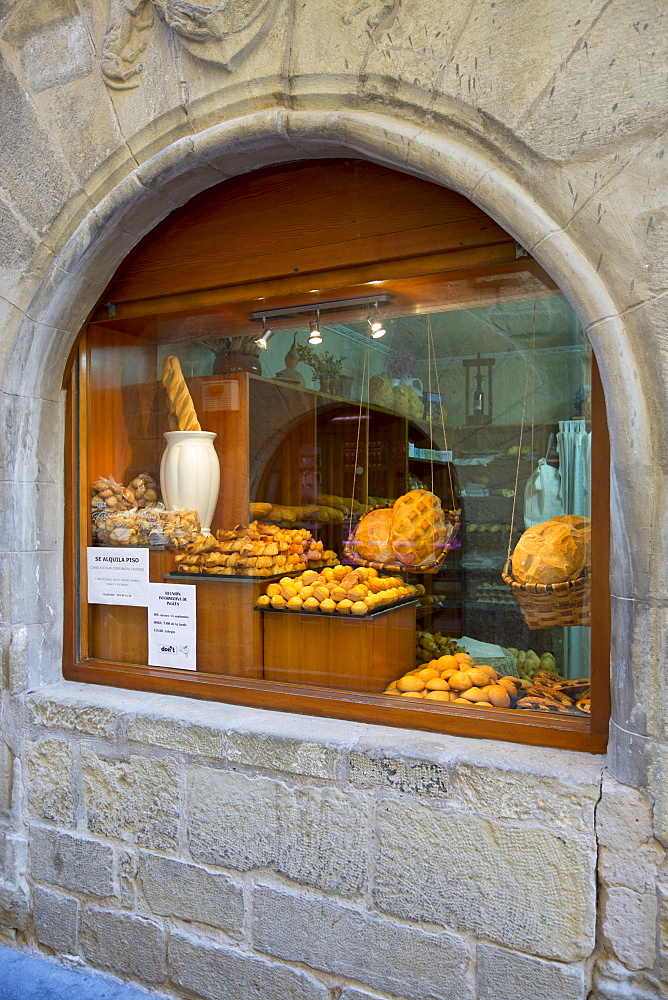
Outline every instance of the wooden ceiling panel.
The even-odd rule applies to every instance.
[[[217,185],[172,214],[135,249],[107,291],[106,301],[120,303],[329,270],[423,255],[513,243],[512,237],[466,198],[440,186],[364,161],[323,160],[294,163],[251,173]]]

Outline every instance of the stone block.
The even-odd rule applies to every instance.
[[[62,673],[62,629],[57,619],[57,614],[62,605],[62,596],[57,594],[53,603],[54,611],[54,619],[43,624],[35,624],[24,626],[15,626],[11,631],[11,641],[8,652],[7,662],[9,677],[9,687],[12,693],[23,693],[26,689],[50,682]]]
[[[139,874],[144,895],[152,912],[159,915],[208,924],[234,936],[239,936],[242,928],[244,909],[242,890],[227,875],[210,872],[201,867],[141,851],[139,866]]]
[[[113,855],[111,847],[92,840],[51,830],[33,827],[31,843],[31,874],[34,879],[75,891],[99,897],[111,896],[114,892],[113,875]]]
[[[429,921],[542,957],[569,962],[584,959],[593,949],[596,907],[594,840],[554,834],[542,828],[493,822],[473,815],[447,815],[404,800],[379,802],[377,823],[378,855],[372,893],[376,905],[385,912],[416,921]]]
[[[519,766],[514,770],[470,763],[461,763],[456,766],[456,794],[467,810],[493,818],[514,821],[532,821],[548,827],[563,827],[579,833],[593,834],[594,814],[599,795],[599,784],[597,771],[589,765],[584,780],[578,781],[575,775],[569,781],[547,774],[536,774]]]
[[[664,847],[668,847],[668,799],[664,791],[668,785],[668,744],[652,741],[647,744],[648,770],[648,791],[654,801],[654,833],[656,838],[661,841]]]
[[[46,400],[0,392],[0,481],[39,482],[51,483],[60,481],[62,463],[62,442],[61,431],[63,412],[61,401]],[[36,620],[32,617],[21,623]]]
[[[665,984],[658,984],[652,974],[634,972],[615,959],[608,957],[602,959],[595,965],[593,977],[594,987],[586,1000],[665,1000]]]
[[[172,983],[188,993],[195,992],[208,1000],[291,1000],[328,1000],[330,992],[324,985],[306,973],[289,968],[228,947],[223,947],[209,939],[174,931],[170,935],[168,954],[169,977]]]
[[[3,614],[5,622],[19,625],[23,627],[53,621],[60,608],[58,593],[59,582],[62,578],[62,555],[55,551],[42,551],[38,552],[12,552],[0,554],[0,598],[3,603]],[[51,587],[43,585],[43,581],[50,581]]]
[[[189,798],[187,821],[187,835],[192,857],[205,863],[245,871],[269,867],[295,882],[306,883],[347,897],[362,892],[366,868],[365,851],[359,848],[365,839],[366,817],[365,802],[358,793],[331,788],[290,788],[281,782],[262,777],[251,778],[239,773],[193,768],[188,776]]]
[[[617,850],[633,851],[640,848],[653,838],[652,809],[647,795],[642,791],[620,783],[606,774],[603,781],[601,799],[597,807],[596,820],[596,831],[599,844]]]
[[[5,544],[7,549],[15,551],[28,550],[52,550],[59,547],[62,533],[59,528],[58,518],[53,515],[59,503],[59,488],[53,483],[0,483],[0,510],[2,510],[6,528]]]
[[[350,780],[354,785],[365,786],[384,786],[393,788],[402,793],[446,797],[450,794],[453,777],[452,769],[434,762],[405,759],[372,752],[366,753],[350,752]]]
[[[4,828],[0,837],[0,878],[10,883],[19,885],[26,876],[28,868],[28,841],[22,834],[8,832]]]
[[[136,881],[138,873],[138,867],[137,860],[133,852],[125,850],[119,850],[117,856],[117,870],[120,906],[125,909],[135,910],[137,897],[136,886]]]
[[[665,882],[659,881],[657,888],[658,922],[659,933],[658,941],[659,973],[661,980],[668,983],[668,886]]]
[[[178,845],[181,798],[177,762],[171,758],[161,759],[131,756],[129,761],[111,761],[100,758],[92,750],[84,749],[82,753],[83,778],[88,829],[102,836],[123,841],[135,840],[137,844],[153,849],[169,851],[177,849]]]
[[[130,975],[148,983],[162,983],[165,977],[166,938],[164,928],[156,922],[128,914],[105,910],[92,906],[86,906],[82,914],[80,938],[84,954],[92,964],[125,975]]]
[[[11,362],[12,352],[15,347],[15,335],[12,330],[16,330],[20,312],[12,314],[8,301],[24,302],[27,297],[26,287],[35,268],[35,259],[40,257],[40,244],[35,234],[31,232],[26,222],[11,209],[4,201],[0,201],[0,272],[3,298],[0,304],[0,315],[7,324],[7,329],[3,331],[3,343],[0,349],[0,359],[6,363]]]
[[[30,744],[27,749],[28,791],[29,806],[31,813],[41,819],[55,823],[61,826],[73,826],[75,822],[75,810],[71,776],[72,763],[70,745],[64,741],[52,739]]]
[[[46,693],[38,693],[30,697],[28,702],[31,722],[42,727],[82,733],[94,736],[109,736],[113,734],[116,718],[115,713],[108,709],[92,705],[87,705],[81,700],[72,699],[63,701],[50,699]]]
[[[16,77],[6,53],[0,51],[0,90],[4,97],[0,114],[0,133],[3,137],[3,151],[0,157],[0,185],[5,190],[11,190],[14,207],[38,233],[45,233],[75,189],[75,182],[62,156],[36,112],[27,93]]]
[[[601,925],[603,935],[616,955],[626,967],[635,971],[654,968],[656,956],[657,898],[655,890],[637,893],[625,887],[608,887],[602,892]]]
[[[175,720],[145,716],[139,716],[131,721],[128,727],[128,737],[132,742],[142,743],[209,757],[218,758],[221,754],[221,734],[214,729]]]
[[[430,933],[389,920],[367,915],[329,901],[303,898],[260,886],[254,894],[254,941],[256,949],[287,961],[303,963],[313,968],[347,977],[394,995],[409,997],[413,1000],[471,1000],[474,996],[473,984],[468,972],[472,957],[470,946],[461,938],[449,933]]]
[[[646,787],[651,777],[648,773],[650,765],[649,759],[652,746],[648,737],[634,733],[616,724],[613,718],[610,723],[610,734],[608,748],[608,765],[611,775],[621,782],[637,787]],[[613,636],[611,657],[615,659],[615,636]],[[655,834],[660,837],[659,833]]]
[[[25,931],[28,923],[29,909],[29,902],[26,890],[11,883],[0,881],[0,928],[5,928],[15,931]]]
[[[227,756],[230,762],[246,764],[255,768],[264,768],[326,779],[336,778],[336,772],[338,753],[335,749],[312,742],[286,737],[233,731],[228,734],[227,743]]]
[[[366,991],[361,991],[354,987],[346,987],[340,995],[340,1000],[382,1000],[378,995],[370,993]],[[403,998],[397,998],[397,1000],[403,1000]]]
[[[183,136],[139,165],[136,172],[139,180],[147,189],[157,192],[176,206],[180,206],[194,196],[226,179],[226,175],[204,160],[194,155],[191,136]]]
[[[620,841],[619,849],[601,846],[599,850],[598,871],[600,882],[607,886],[624,886],[637,893],[643,893],[652,889],[656,883],[658,867],[665,855],[657,841],[652,841],[634,850],[626,850],[624,841]]]
[[[508,951],[484,944],[479,944],[477,950],[477,1000],[518,1000],[518,998],[531,997],[537,1000],[583,1000],[585,992],[584,964],[567,965],[545,961],[516,952]]]
[[[9,813],[11,805],[13,782],[13,772],[14,756],[11,750],[4,740],[0,740],[0,817],[6,817]]]
[[[38,942],[58,953],[76,954],[77,942],[78,900],[46,889],[36,885],[33,890],[33,918]]]

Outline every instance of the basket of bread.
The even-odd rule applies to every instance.
[[[460,525],[459,512],[443,510],[440,499],[433,493],[424,489],[414,489],[401,496],[391,505],[381,505],[374,508],[360,519],[352,536],[344,545],[345,561],[350,564],[397,572],[436,573]]]
[[[523,616],[530,630],[562,626],[590,625],[590,578],[589,574],[591,526],[589,518],[578,515],[561,515],[533,526],[523,533],[503,571],[503,580],[515,596]]]

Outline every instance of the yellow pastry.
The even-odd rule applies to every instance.
[[[424,681],[413,675],[406,675],[397,680],[397,687],[401,692],[418,691],[422,691],[425,687]]]
[[[351,614],[358,615],[366,615],[369,609],[366,604],[362,601],[357,601],[352,604],[351,609]]]

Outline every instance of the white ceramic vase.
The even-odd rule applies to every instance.
[[[163,500],[167,508],[198,510],[202,534],[211,535],[210,527],[218,497],[220,482],[219,460],[213,445],[216,433],[205,431],[173,431],[164,433],[167,444],[161,460],[160,477]]]

